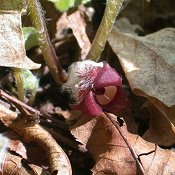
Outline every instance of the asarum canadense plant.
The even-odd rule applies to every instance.
[[[69,68],[68,75],[69,73],[68,81],[63,85],[62,89],[69,92],[75,103],[70,104],[72,109],[79,110],[83,112],[92,116],[96,116],[100,115],[103,111],[114,112],[119,112],[123,109],[128,105],[128,99],[125,91],[122,87],[122,79],[116,71],[116,70],[111,67],[108,63],[104,62],[97,63],[93,61],[87,60],[86,61],[78,62],[73,63]]]

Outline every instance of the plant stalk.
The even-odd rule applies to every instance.
[[[123,3],[126,0],[107,0],[106,5],[105,11],[101,22],[94,39],[90,50],[87,56],[87,59],[94,60],[92,61],[96,61],[99,59],[102,52],[104,48],[111,30],[116,18],[116,17],[119,13]]]
[[[35,100],[37,92],[37,87],[33,88],[35,89],[32,89],[31,95],[29,99],[29,105],[32,106],[33,106],[33,104]]]
[[[63,70],[61,65],[57,58],[55,51],[51,43],[47,29],[42,12],[42,10],[40,2],[37,0],[28,0],[28,10],[29,16],[33,25],[36,29],[38,31],[40,44],[44,58],[44,59],[46,63],[49,68],[51,74],[53,78],[58,85],[60,85],[62,84],[64,80],[65,74],[64,70]]]
[[[18,99],[23,102],[24,102],[25,98],[25,94],[23,86],[23,82],[21,73],[21,69],[17,68],[14,68],[13,71],[14,71],[14,75],[16,82],[16,84],[18,92]]]

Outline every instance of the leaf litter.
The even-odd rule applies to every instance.
[[[37,124],[32,124],[28,122],[27,122],[23,119],[17,118],[16,113],[14,113],[12,112],[10,118],[9,117],[7,112],[7,116],[6,114],[6,110],[8,112],[11,112],[10,110],[2,105],[0,107],[2,109],[2,113],[5,115],[1,115],[0,119],[4,124],[5,125],[10,128],[21,136],[22,136],[25,141],[29,143],[30,142],[35,142],[43,148],[46,152],[46,158],[48,155],[48,158],[50,162],[50,168],[52,173],[61,174],[71,174],[71,172],[69,160],[66,155],[62,149],[56,142],[52,137],[47,131]]]
[[[167,21],[172,21],[170,15],[165,16],[166,9],[163,10],[163,15],[159,16],[151,11],[149,15],[145,12],[142,17],[141,12],[144,8],[130,8],[129,12],[134,14],[134,11],[138,13],[137,17],[142,29],[137,25],[132,28],[134,36],[117,30],[113,33],[109,39],[109,43],[119,60],[124,73],[122,73],[122,78],[127,78],[132,91],[136,96],[131,96],[131,102],[139,98],[143,103],[137,106],[139,112],[140,118],[144,117],[140,111],[146,108],[149,112],[147,117],[149,118],[148,124],[149,128],[140,137],[137,132],[137,125],[139,125],[132,114],[133,106],[129,107],[129,116],[127,113],[127,109],[117,117],[111,114],[107,114],[93,118],[77,111],[66,110],[69,99],[59,92],[56,86],[51,80],[50,75],[44,73],[45,68],[38,70],[41,79],[40,84],[40,89],[34,105],[36,107],[47,108],[47,104],[51,104],[51,108],[46,109],[45,119],[42,115],[40,124],[29,123],[20,118],[12,124],[12,120],[14,120],[20,113],[3,106],[0,106],[2,125],[4,124],[18,133],[25,148],[32,146],[28,143],[37,142],[33,149],[43,147],[51,149],[40,151],[37,155],[41,159],[41,154],[51,153],[46,159],[52,160],[56,160],[56,165],[51,163],[45,167],[40,164],[35,164],[35,161],[30,162],[27,154],[27,172],[24,162],[24,158],[20,153],[17,148],[13,148],[12,152],[16,150],[17,155],[10,152],[9,157],[7,154],[7,162],[12,165],[3,167],[15,174],[28,174],[28,167],[33,168],[30,174],[48,174],[48,166],[52,169],[51,171],[57,170],[60,165],[64,167],[63,162],[67,161],[67,174],[70,170],[69,158],[72,162],[73,174],[92,174],[89,170],[91,165],[82,161],[89,160],[84,153],[80,154],[82,159],[79,159],[76,153],[87,150],[91,155],[95,161],[92,170],[93,174],[150,174],[172,174],[175,172],[174,167],[174,150],[161,148],[157,145],[166,146],[172,146],[174,143],[174,105],[172,89],[167,89],[168,85],[174,86],[173,82],[170,83],[166,80],[171,80],[174,67],[172,58],[174,47],[169,47],[173,42],[173,37],[174,29],[171,28],[158,31],[159,32],[141,37],[136,36],[134,29],[139,29],[142,34],[147,30],[155,31],[149,26],[154,27],[148,23],[152,14],[154,20],[166,18]],[[59,53],[59,57],[62,61],[63,66],[67,68],[70,63],[76,60],[80,57],[80,48],[84,49],[83,55],[88,51],[89,46],[89,41],[83,39],[82,35],[88,38],[93,38],[93,34],[87,31],[89,23],[83,19],[85,16],[78,16],[78,21],[80,32],[76,30],[76,26],[73,22],[71,26],[73,33],[66,27],[59,25],[64,28],[60,33],[56,33],[56,37],[53,39],[57,53]],[[72,139],[70,135],[58,125],[58,129],[54,126],[58,124],[71,125],[70,130],[78,142],[78,147],[82,142],[81,151],[76,145],[73,141],[73,147],[70,146]],[[143,3],[147,5],[144,7],[148,12],[150,7],[161,9],[163,7],[167,8],[168,3],[161,1],[157,6],[154,0],[151,0],[149,5],[147,1]],[[156,60],[156,73],[160,75],[156,77],[156,83],[150,80],[153,74],[149,74],[154,60]],[[134,68],[140,68],[134,72],[143,71],[149,78],[144,77],[136,78],[139,75],[132,76],[132,69],[128,72],[127,67]],[[53,153],[49,150],[62,154],[63,158],[58,162]],[[8,89],[14,95],[15,89],[11,90],[8,86],[0,85],[4,89]],[[48,126],[50,134],[41,127],[43,123]],[[53,134],[57,142],[52,138],[49,144],[46,140]],[[97,8],[101,7],[98,3],[98,7],[94,5],[97,18],[99,12]],[[134,56],[130,63],[126,62],[130,57],[130,52]],[[57,131],[61,136],[63,133],[62,141],[58,139]],[[157,56],[152,62],[149,56]],[[106,48],[103,54],[107,54],[110,50]],[[64,19],[59,18],[58,20],[65,24]],[[136,42],[136,47],[132,48],[133,41]],[[121,116],[126,120],[127,125],[122,121]],[[120,48],[122,41],[126,47]],[[133,2],[130,3],[141,4],[141,1]],[[77,20],[77,16],[72,16],[73,20]],[[28,52],[30,53],[35,52],[36,48]],[[36,52],[33,57],[37,57],[39,52]],[[65,150],[68,152],[69,159],[65,154]],[[142,25],[146,20],[148,26]],[[162,90],[166,90],[160,93],[155,90]],[[58,142],[64,149],[64,151],[59,147]],[[129,28],[129,22],[124,28]],[[129,131],[134,131],[135,135],[130,133]],[[171,35],[172,41],[166,39],[169,38]],[[65,143],[65,138],[70,140]],[[112,40],[116,42],[111,45]],[[49,3],[48,7],[53,8]],[[125,16],[128,18],[134,15]],[[160,25],[155,26],[161,29]],[[53,34],[53,30],[48,32]],[[84,45],[88,44],[87,49]],[[113,48],[118,47],[117,51]],[[43,3],[47,5],[48,1]],[[140,55],[143,60],[139,59]],[[152,88],[157,86],[160,88]],[[128,11],[126,6],[125,11]],[[15,81],[12,78],[11,82]],[[84,168],[81,173],[82,167]],[[115,67],[115,65],[110,66]],[[13,104],[13,102],[8,103]]]
[[[125,122],[121,127],[117,121],[116,115],[109,114],[103,115],[99,117],[95,118],[91,118],[82,114],[82,116],[78,118],[77,123],[70,128],[73,135],[86,147],[93,157],[95,159],[96,163],[92,169],[93,174],[119,174],[123,175],[146,174],[168,174],[173,174],[175,171],[173,163],[175,158],[175,151],[161,149],[158,145],[146,141],[137,135],[129,133],[127,129]],[[133,157],[133,151],[135,155]],[[139,161],[139,167],[137,161]],[[114,126],[117,125],[118,127]]]
[[[146,97],[150,101],[167,119],[172,125],[172,130],[174,133],[174,127],[175,123],[174,118],[175,103],[174,99],[175,95],[175,89],[174,66],[175,62],[174,60],[175,40],[174,36],[175,28],[166,28],[159,31],[153,34],[150,34],[144,37],[141,37],[121,32],[114,28],[114,29],[109,38],[109,42],[113,50],[117,55],[122,66],[131,88],[133,92],[137,95]]]
[[[41,66],[40,65],[35,63],[29,59],[26,55],[26,51],[25,50],[23,37],[22,33],[21,18],[21,11],[16,11],[9,13],[5,12],[5,13],[0,11],[0,22],[1,20],[0,27],[0,38],[1,36],[0,45],[0,58],[1,56],[0,66],[10,67],[14,67],[26,69],[37,69]]]

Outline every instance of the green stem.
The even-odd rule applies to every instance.
[[[32,90],[31,95],[29,99],[29,105],[32,106],[33,106],[33,102],[34,103],[37,92],[37,87],[34,87]]]
[[[65,77],[65,73],[62,68],[60,63],[57,58],[55,51],[51,43],[44,20],[42,12],[41,4],[37,1],[39,0],[28,0],[28,11],[29,15],[34,27],[35,27],[39,34],[40,45],[41,47],[45,62],[49,68],[51,75],[58,85],[60,85],[64,82],[63,77]]]
[[[96,61],[99,59],[102,52],[104,48],[111,30],[116,18],[116,17],[119,13],[123,3],[126,0],[107,0],[107,2],[104,14],[100,25],[97,31],[96,35],[94,39],[90,50],[87,56],[87,59],[92,59],[90,60]]]
[[[14,70],[14,75],[16,82],[16,84],[18,92],[18,99],[23,102],[24,102],[25,96],[23,85],[23,82],[21,74],[21,69],[17,68],[12,69]]]

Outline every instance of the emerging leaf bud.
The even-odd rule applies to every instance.
[[[24,90],[28,91],[32,91],[34,89],[38,88],[38,84],[39,84],[37,77],[29,70],[25,69],[22,69],[21,73],[23,84],[23,86]]]

